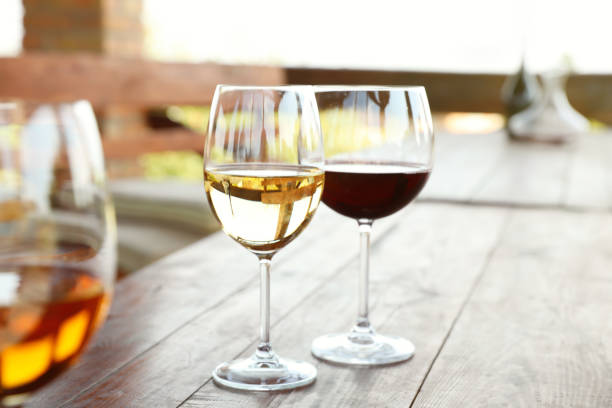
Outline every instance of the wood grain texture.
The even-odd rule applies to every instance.
[[[178,252],[124,279],[118,284],[110,314],[105,324],[88,351],[76,367],[65,374],[62,379],[35,396],[32,406],[58,406],[75,394],[75,390],[85,389],[118,369],[133,358],[147,350],[170,333],[240,289],[255,278],[254,268],[249,267],[250,255],[229,244],[221,234],[215,234],[204,240],[206,244],[203,248],[196,244]],[[214,255],[222,253],[236,260],[236,265],[227,276],[213,272],[224,267],[227,258]],[[209,275],[205,281],[200,277],[208,271]]]
[[[412,400],[423,378],[440,347],[458,311],[482,269],[503,228],[506,211],[442,205],[415,205],[413,211],[401,219],[397,225],[372,252],[371,297],[372,301],[371,318],[373,325],[382,333],[410,338],[416,344],[416,355],[410,362],[375,368],[353,368],[327,364],[308,358],[318,366],[318,379],[313,386],[289,392],[259,393],[234,392],[219,387],[209,381],[186,402],[183,407],[368,407],[372,406],[407,407]],[[275,327],[275,342],[293,354],[305,356],[314,337],[327,333],[348,331],[355,320],[357,264],[353,263],[344,267]],[[459,243],[467,230],[474,229],[474,239]],[[333,257],[334,252],[326,251],[320,254],[325,260]],[[475,226],[470,221],[476,216],[482,221]]]
[[[456,135],[441,133],[437,135],[435,163],[431,178],[419,199],[426,201],[442,201],[476,205],[563,208],[583,211],[596,210],[600,211],[612,208],[612,132],[604,132],[581,135],[572,143],[565,145],[552,145],[510,142],[503,132],[485,135]]]
[[[62,377],[62,381],[54,383],[42,392],[36,395],[32,405],[41,407],[56,406],[75,396],[75,390],[84,390],[112,374],[130,361],[148,350],[172,333],[198,317],[214,309],[223,302],[257,283],[258,279],[256,258],[243,248],[222,233],[216,233],[124,279],[118,284],[110,314],[103,328],[76,368],[69,371]],[[325,221],[334,216],[325,208],[321,208],[311,226],[313,231],[281,251],[275,259],[275,268],[291,262],[309,246],[321,241],[319,235],[335,236],[345,230]]]
[[[569,207],[590,208],[604,210],[612,209],[612,134],[608,132],[583,135],[577,140],[574,153],[571,158],[567,180],[568,186],[563,204]]]
[[[609,340],[612,336],[612,282],[610,271],[612,256],[609,244],[612,240],[612,214],[575,214],[553,211],[521,210],[514,213],[501,243],[474,294],[466,306],[416,400],[414,407],[468,406],[479,407],[612,407],[612,347]]]
[[[103,106],[114,103],[123,105],[152,106],[175,104],[207,104],[211,102],[215,87],[218,83],[262,85],[277,85],[285,82],[285,75],[283,69],[278,67],[227,65],[207,63],[194,64],[186,63],[166,63],[135,59],[127,59],[88,54],[27,53],[17,58],[0,58],[0,98],[19,98],[37,101],[53,101],[87,99],[95,106]]]
[[[236,353],[252,341],[258,325],[256,301],[258,279],[256,258],[222,233],[217,233],[125,279],[120,282],[110,316],[96,340],[77,367],[66,374],[62,380],[36,396],[33,406],[45,407],[62,405],[75,406],[100,403],[97,395],[104,395],[109,403],[113,402],[120,406],[137,406],[139,400],[143,406],[158,406],[159,401],[149,404],[147,398],[167,398],[184,399],[201,384],[199,377],[175,375],[183,370],[171,371],[169,365],[194,361],[204,367],[195,366],[195,371],[208,375],[212,369],[207,366]],[[356,256],[357,248],[350,239],[352,232],[357,241],[357,229],[354,222],[331,213],[329,209],[322,207],[302,236],[278,254],[274,259],[272,286],[273,293],[272,316],[282,315],[285,307],[300,299],[296,294],[320,284],[320,274],[332,273],[336,262],[343,263]],[[317,265],[312,264],[312,256],[329,244],[338,252],[338,258],[331,260],[321,259]],[[170,349],[170,354],[163,356],[156,344],[165,345],[168,338],[174,346],[177,340],[192,342],[191,346],[182,345]],[[174,382],[176,396],[165,389],[158,389],[161,394],[153,392],[152,388],[161,387],[159,381]],[[231,308],[247,291],[254,300],[246,305],[241,302],[241,311]],[[220,348],[225,346],[229,353],[219,358],[205,347]],[[213,316],[218,325],[216,337],[208,325]],[[236,349],[228,347],[236,345],[228,340],[233,338],[245,344]],[[392,224],[390,220],[381,224],[382,232]],[[114,381],[126,382],[124,387],[114,387]],[[228,331],[223,326],[229,323],[236,331]],[[151,369],[154,364],[163,364],[159,370]],[[291,290],[282,290],[283,281]],[[321,266],[330,263],[331,271]],[[134,367],[143,371],[134,375]],[[327,236],[329,241],[321,240],[321,236]],[[283,294],[284,298],[277,298],[276,293]],[[84,393],[78,397],[75,389]],[[184,330],[190,331],[189,335],[183,335]],[[155,381],[150,378],[162,375]]]
[[[149,350],[133,359],[112,376],[102,381],[69,401],[69,407],[86,407],[101,405],[140,407],[176,406],[186,399],[202,384],[208,380],[214,367],[224,360],[233,358],[244,349],[249,353],[254,351],[253,342],[258,331],[259,323],[257,310],[259,291],[258,281],[250,281],[249,285],[172,333]],[[287,351],[283,344],[276,345],[277,329],[273,324],[282,319],[341,267],[357,256],[357,227],[354,221],[340,217],[325,209],[331,217],[338,218],[339,222],[325,222],[325,217],[306,231],[312,239],[306,239],[298,252],[287,253],[282,258],[283,251],[278,252],[279,259],[272,264],[271,304],[272,344],[280,354],[295,358],[302,358],[307,355],[308,349]],[[335,257],[314,257],[325,249],[335,253]],[[391,220],[381,223],[382,234],[393,225]],[[253,258],[248,264],[256,269],[256,262]],[[208,277],[204,275],[202,279],[206,281]],[[321,236],[328,237],[322,241]]]
[[[532,205],[560,206],[564,200],[570,156],[572,151],[570,146],[539,145],[535,144],[509,143],[504,150],[504,154],[492,170],[485,177],[485,181],[480,190],[474,194],[473,201],[501,203],[514,203]]]
[[[492,134],[466,135],[460,135],[445,133],[436,134],[435,147],[435,156],[434,167],[429,181],[419,197],[426,200],[447,200],[461,202],[468,202],[474,200],[475,195],[489,179],[491,173],[495,171],[504,155],[509,143],[504,132],[499,132]]]
[[[510,407],[612,407],[612,318],[612,282],[609,271],[612,260],[612,228],[610,170],[611,134],[586,135],[567,147],[509,143],[502,134],[473,136],[439,135],[437,169],[419,202],[403,213],[375,222],[371,288],[373,325],[382,333],[402,335],[414,341],[418,351],[412,361],[383,368],[348,368],[320,363],[309,356],[310,341],[319,334],[348,330],[355,318],[357,233],[354,222],[323,207],[301,237],[275,257],[272,277],[272,343],[281,355],[313,361],[319,368],[318,382],[306,389],[275,393],[241,393],[219,388],[210,381],[210,372],[220,361],[250,354],[256,341],[258,282],[254,257],[222,234],[216,234],[120,282],[109,320],[81,362],[55,383],[35,396],[32,407],[145,407],[332,406],[437,407],[441,406]]]

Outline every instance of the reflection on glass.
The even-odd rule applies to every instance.
[[[73,364],[82,353],[88,341],[104,320],[110,303],[115,272],[116,244],[114,215],[104,184],[104,165],[99,136],[92,109],[86,101],[51,105],[14,103],[0,105],[0,401],[2,406],[17,406],[27,400],[28,395],[51,381]]]
[[[260,264],[260,341],[252,357],[222,363],[213,372],[213,379],[219,384],[236,389],[266,391],[296,388],[313,383],[317,370],[309,363],[279,357],[271,347],[269,306],[270,288],[270,263],[275,253],[297,237],[310,221],[318,206],[324,184],[323,163],[323,148],[315,99],[311,87],[246,87],[218,86],[215,92],[204,153],[204,167],[205,189],[209,203],[226,234],[257,256]]]
[[[348,333],[324,335],[314,339],[311,352],[320,359],[342,364],[367,365],[379,365],[408,360],[414,353],[414,344],[403,338],[378,334],[370,324],[368,302],[370,233],[374,220],[393,214],[411,202],[419,193],[427,181],[432,167],[433,139],[432,122],[424,87],[343,87],[324,86],[316,88],[316,97],[321,115],[326,159],[325,164],[326,181],[322,199],[325,204],[338,213],[357,220],[361,242],[361,265],[359,277],[359,298],[357,322]]]

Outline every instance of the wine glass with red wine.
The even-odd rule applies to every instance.
[[[377,334],[370,323],[368,315],[369,248],[371,228],[374,220],[393,214],[409,204],[419,193],[427,182],[432,167],[433,145],[433,127],[426,93],[423,87],[321,86],[315,88],[324,140],[325,154],[325,184],[322,199],[327,206],[345,216],[355,219],[358,223],[361,243],[361,264],[360,268],[358,317],[355,326],[347,333],[325,335],[314,339],[311,352],[320,359],[337,363],[355,365],[380,365],[403,361],[412,357],[415,349],[411,341],[398,337]]]

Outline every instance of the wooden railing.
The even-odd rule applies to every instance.
[[[504,108],[500,97],[502,85],[508,76],[499,74],[465,73],[446,73],[369,70],[287,68],[286,73],[287,83],[342,84],[407,85],[422,85],[426,87],[431,109],[437,112],[489,112],[504,113]],[[612,75],[573,75],[568,79],[567,88],[568,97],[575,108],[586,116],[608,123],[612,123]]]
[[[96,108],[111,104],[130,105],[142,107],[176,104],[209,104],[217,83],[251,83],[255,85],[271,85],[285,82],[284,69],[277,67],[243,66],[233,66],[213,64],[165,63],[135,59],[125,59],[83,54],[30,53],[16,58],[0,58],[0,97],[14,97],[38,100],[60,100],[82,98],[89,100]]]
[[[28,53],[17,58],[0,58],[0,99],[19,98],[42,101],[70,100],[83,98],[88,100],[96,107],[115,105],[152,107],[176,104],[205,105],[210,103],[217,83],[265,85],[284,84],[374,84],[401,85],[421,84],[426,87],[432,111],[504,112],[499,93],[506,76],[497,74],[479,74],[365,70],[295,68],[261,66],[178,63],[166,63],[136,59],[124,59],[82,54]],[[124,138],[104,140],[106,154],[111,157],[130,157],[143,152],[173,149],[201,149],[203,141],[202,135],[184,129],[153,130],[135,135],[126,134]],[[574,107],[587,116],[612,124],[612,75],[575,75],[569,79],[567,88],[569,97]]]
[[[210,103],[217,83],[246,83],[258,85],[272,85],[286,82],[284,69],[277,67],[247,66],[234,66],[214,64],[165,63],[135,59],[125,59],[83,54],[30,53],[14,58],[0,58],[0,99],[15,98],[39,101],[53,101],[88,99],[96,109],[111,105],[132,106],[142,108],[176,104],[205,105]],[[177,128],[154,130],[126,135],[119,139],[102,138],[106,156],[112,158],[133,157],[141,153],[168,150],[200,150],[203,145],[203,136],[187,129]]]

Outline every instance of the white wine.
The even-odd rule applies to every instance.
[[[272,254],[295,238],[308,223],[318,206],[322,193],[324,181],[324,172],[316,167],[286,165],[263,163],[247,163],[243,164],[224,165],[205,169],[204,176],[207,197],[213,211],[228,235],[253,252],[260,254]]]

